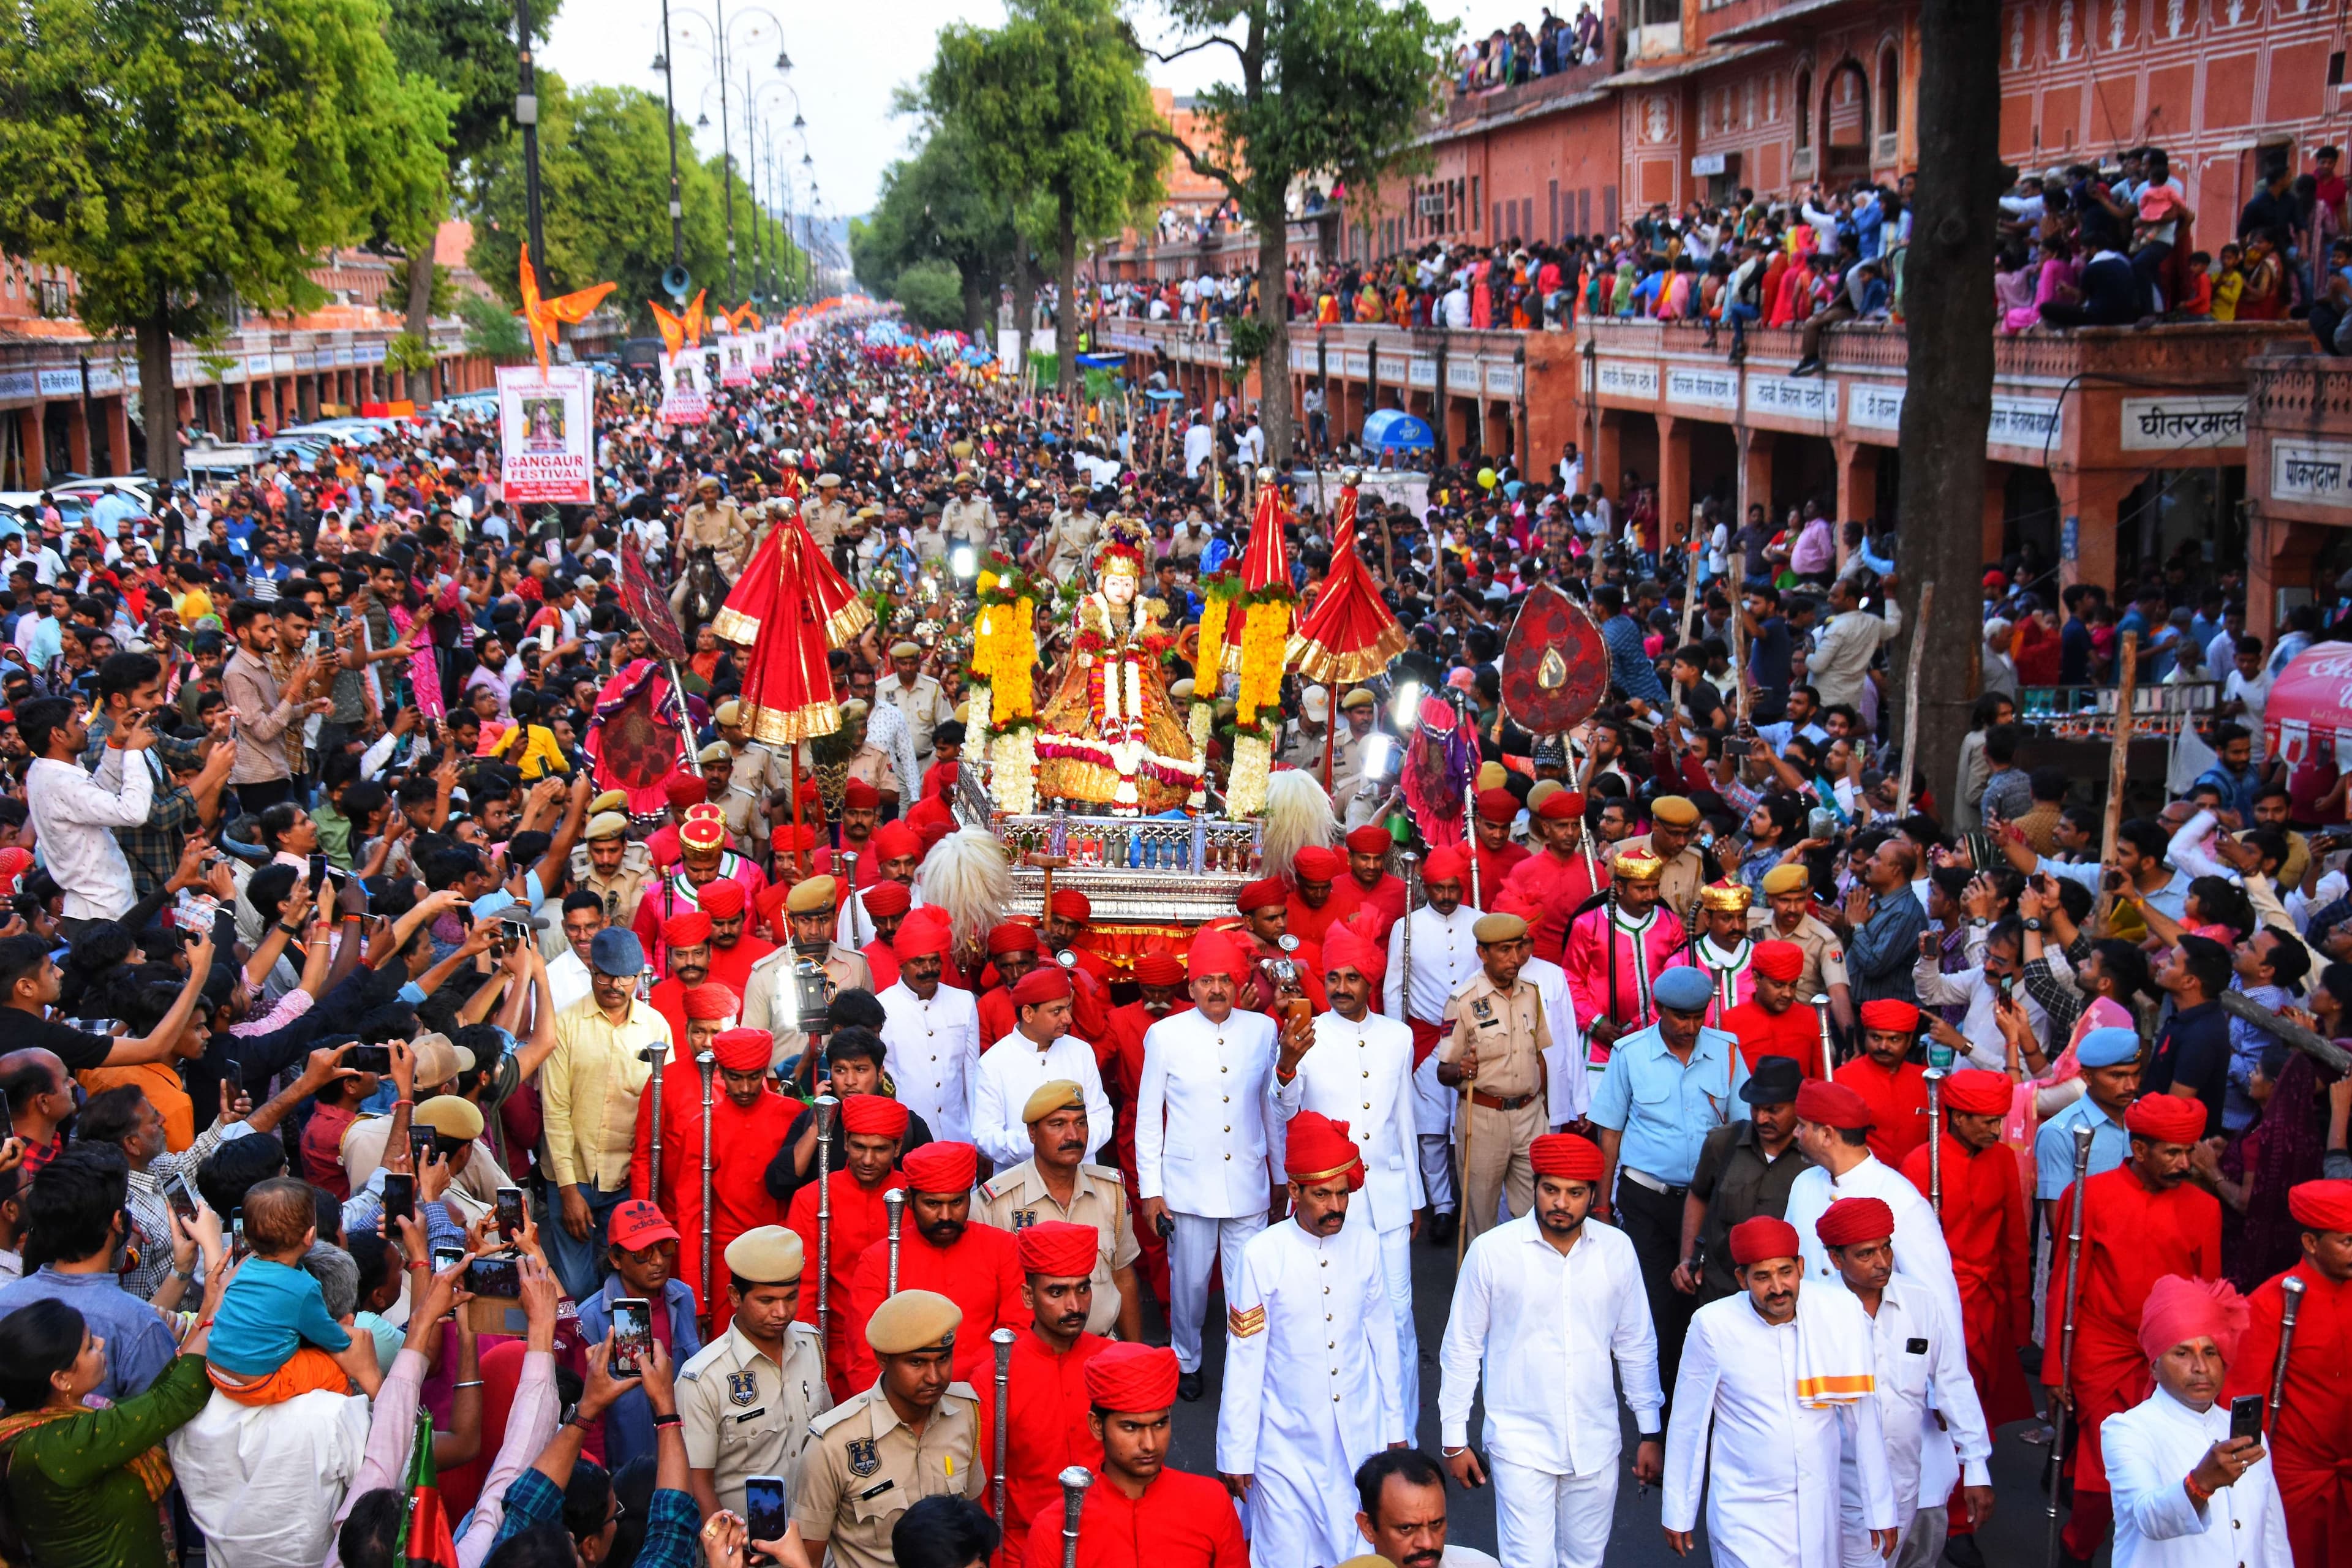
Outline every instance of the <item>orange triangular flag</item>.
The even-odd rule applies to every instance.
[[[667,353],[673,357],[681,352],[685,339],[684,325],[678,317],[655,301],[648,301]]]
[[[683,318],[683,328],[687,342],[699,346],[707,319],[704,303],[707,289],[698,290],[694,299],[688,306]]]
[[[761,318],[749,300],[732,311],[724,313],[724,318],[728,322],[731,331],[740,332],[745,331],[747,326],[752,331],[761,330],[763,324]]]

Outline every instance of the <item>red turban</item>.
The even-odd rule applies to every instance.
[[[1971,1068],[1955,1072],[1946,1079],[1939,1090],[1942,1102],[1948,1110],[1965,1114],[2006,1115],[2011,1102],[2011,1082],[2004,1073]]]
[[[1864,1028],[1898,1032],[1910,1032],[1916,1029],[1920,1018],[1919,1009],[1913,1004],[1892,998],[1864,1002],[1859,1011],[1861,1024]]]
[[[1085,1383],[1090,1405],[1108,1412],[1142,1413],[1170,1409],[1176,1403],[1180,1367],[1172,1349],[1133,1342],[1115,1342],[1106,1346],[1085,1364]]]
[[[1737,1225],[1729,1231],[1729,1245],[1735,1264],[1745,1268],[1774,1258],[1801,1258],[1801,1247],[1798,1231],[1785,1220],[1767,1215],[1757,1215]]]
[[[1244,885],[1235,895],[1236,908],[1244,915],[1263,908],[1287,908],[1287,889],[1279,879],[1263,879]]]
[[[1190,949],[1188,958],[1188,974],[1191,979],[1199,979],[1208,975],[1223,975],[1230,979],[1238,979],[1244,966],[1243,957],[1231,941],[1222,931],[1209,931],[1196,936]]]
[[[1309,846],[1298,850],[1293,857],[1292,872],[1294,879],[1300,882],[1329,882],[1347,870],[1346,858],[1341,852],[1322,847]]]
[[[1475,798],[1475,810],[1480,818],[1492,823],[1508,823],[1516,819],[1520,808],[1517,797],[1506,788],[1496,787],[1477,792]]]
[[[1580,818],[1585,811],[1585,799],[1580,792],[1563,789],[1549,795],[1536,812],[1538,817],[1547,820],[1560,820]]]
[[[968,1194],[977,1178],[977,1149],[969,1142],[934,1142],[907,1154],[900,1163],[909,1191],[931,1194]]]
[[[1165,950],[1156,948],[1146,952],[1137,958],[1133,966],[1134,976],[1139,984],[1159,986],[1171,986],[1181,984],[1186,977],[1183,965]]]
[[[1318,1112],[1304,1110],[1287,1123],[1285,1159],[1286,1173],[1295,1182],[1310,1183],[1346,1173],[1350,1193],[1361,1187],[1365,1176],[1360,1150],[1349,1135],[1348,1122],[1332,1121]]]
[[[680,810],[708,799],[707,783],[701,776],[690,771],[681,770],[673,773],[664,781],[663,789],[668,803]]]
[[[1016,1007],[1045,1004],[1067,998],[1073,994],[1069,980],[1057,964],[1040,964],[1023,976],[1012,988],[1010,994],[1012,1001]]]
[[[986,938],[987,952],[992,955],[1018,952],[1037,952],[1038,944],[1035,930],[1024,924],[1009,922],[992,927]]]
[[[2251,1314],[2246,1300],[2228,1280],[2200,1280],[2168,1274],[2155,1280],[2144,1303],[2137,1341],[2145,1356],[2153,1363],[2174,1347],[2201,1338],[2211,1338],[2225,1363],[2233,1362]]]
[[[741,1073],[766,1070],[773,1058],[773,1038],[768,1030],[739,1027],[723,1032],[715,1038],[711,1047],[719,1068],[729,1071]]]
[[[1346,837],[1347,847],[1352,852],[1370,855],[1384,854],[1394,847],[1394,839],[1388,828],[1369,823],[1353,830]]]
[[[698,945],[708,942],[712,932],[712,921],[710,915],[700,908],[688,910],[674,915],[663,923],[661,936],[664,944],[671,948]]]
[[[715,808],[709,814],[701,814],[698,808],[691,808],[677,828],[677,840],[686,849],[709,850],[721,848],[728,839],[725,819]]]
[[[1458,881],[1467,873],[1468,858],[1461,848],[1449,847],[1432,849],[1427,856],[1423,868],[1423,882]]]
[[[2208,1119],[2206,1108],[2200,1100],[2165,1092],[2147,1093],[2134,1101],[2126,1111],[2126,1123],[2128,1133],[2161,1143],[2186,1145],[2195,1143],[2203,1137]]]
[[[1801,973],[1804,960],[1803,950],[1795,943],[1780,941],[1767,941],[1755,945],[1752,955],[1753,967],[1762,975],[1784,983],[1795,981]]]
[[[1834,1201],[1814,1224],[1817,1236],[1825,1246],[1841,1247],[1893,1237],[1895,1219],[1891,1206],[1876,1197],[1853,1197]]]
[[[1535,1174],[1555,1176],[1569,1180],[1596,1183],[1603,1176],[1603,1161],[1600,1149],[1591,1140],[1574,1133],[1545,1133],[1535,1138],[1529,1147],[1529,1158]]]
[[[907,812],[902,819],[910,827],[919,831],[934,825],[953,828],[956,823],[952,808],[936,795],[930,795],[919,801]],[[952,777],[955,768],[953,763],[937,764],[929,777],[936,780],[943,771]]]
[[[869,915],[884,918],[905,915],[912,907],[912,890],[905,884],[893,880],[884,879],[868,888],[861,897],[865,909]]]
[[[848,1133],[892,1137],[903,1136],[909,1123],[909,1112],[904,1105],[891,1098],[874,1094],[852,1094],[843,1099],[841,1110],[843,1126]]]
[[[684,991],[682,1001],[685,1016],[690,1020],[712,1021],[736,1016],[740,1010],[740,999],[734,991],[723,984],[707,983]]]
[[[1065,1279],[1090,1277],[1099,1254],[1100,1231],[1093,1226],[1050,1220],[1023,1227],[1015,1234],[1017,1260],[1022,1273]]]
[[[940,840],[955,830],[952,823],[929,822],[922,825],[919,828],[922,850],[925,855]]]
[[[714,919],[733,919],[743,915],[746,904],[746,892],[741,883],[730,878],[718,878],[698,889],[698,901],[701,910]]]
[[[918,921],[910,918],[902,924],[891,945],[895,956],[902,962],[912,957],[948,953],[953,947],[950,930],[936,921],[926,920]]]
[[[876,860],[893,859],[919,855],[921,851],[921,842],[917,831],[904,822],[896,821],[877,826],[869,837],[869,852]]]
[[[845,785],[843,796],[845,807],[852,809],[877,809],[881,801],[879,792],[871,784],[862,779],[851,778]]]
[[[1055,890],[1052,900],[1050,913],[1062,918],[1082,923],[1091,919],[1091,904],[1087,895],[1080,891],[1067,888]]]
[[[2299,1226],[2314,1230],[2352,1233],[2352,1180],[2314,1180],[2300,1184],[2289,1189],[2288,1205],[2291,1215]]]
[[[1850,1087],[1830,1080],[1808,1078],[1801,1087],[1795,1102],[1795,1114],[1801,1120],[1843,1130],[1863,1130],[1874,1125],[1873,1114],[1862,1095]]]

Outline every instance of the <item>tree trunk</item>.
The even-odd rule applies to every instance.
[[[992,303],[993,290],[983,292],[982,280],[975,272],[960,268],[963,303],[963,314],[966,333],[976,342],[993,342],[993,322],[988,306]]]
[[[431,302],[436,269],[434,259],[434,242],[428,238],[422,246],[411,250],[408,267],[408,299],[404,330],[429,348],[431,342]],[[421,376],[424,393],[418,401],[430,401],[438,395],[435,390],[436,366],[431,366],[412,374],[412,385]],[[534,267],[543,266],[543,259],[534,258]]]
[[[1026,243],[1016,237],[1013,259],[1015,324],[1018,346],[1016,384],[1025,385],[1028,375],[1034,328],[1037,274]]]
[[[1917,134],[1919,183],[1914,208],[1920,215],[1904,266],[1909,385],[1900,422],[1900,574],[1907,584],[1973,583],[1981,572],[1985,451],[1994,365],[1994,337],[1983,301],[1991,290],[1998,196],[2014,176],[1998,159],[2000,15],[1980,0],[1926,0],[1920,17],[1921,55],[1940,64],[1921,77]],[[1979,606],[1973,593],[1937,595],[1930,624],[1906,628],[1941,653],[1922,662],[1919,767],[1943,815],[1978,675]]]
[[[1260,416],[1268,464],[1286,469],[1293,446],[1293,429],[1287,320],[1286,226],[1277,191],[1272,218],[1258,222],[1258,257],[1259,321],[1266,334],[1259,366],[1261,381]]]
[[[1057,390],[1065,399],[1075,397],[1078,378],[1076,350],[1078,314],[1076,305],[1075,197],[1066,189],[1057,195],[1056,252],[1057,302],[1056,325]]]
[[[144,423],[147,474],[159,484],[177,479],[183,472],[168,313],[160,299],[152,314],[136,327],[135,340],[141,377],[141,403]]]

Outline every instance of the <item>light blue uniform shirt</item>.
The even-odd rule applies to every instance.
[[[2185,902],[2190,879],[2177,868],[2168,882],[2158,889],[2143,895],[2145,903],[2176,922],[2182,921],[2185,912]],[[2095,862],[2074,864],[2042,858],[2037,860],[2037,870],[2042,873],[2074,881],[2089,889],[2095,896],[2100,892],[2103,867]]]
[[[1747,1113],[1736,1092],[1748,1075],[1738,1058],[1736,1037],[1728,1032],[1704,1026],[1687,1064],[1675,1059],[1654,1025],[1616,1041],[1588,1113],[1594,1124],[1622,1132],[1618,1165],[1643,1172],[1673,1187],[1688,1185],[1706,1133]]]
[[[2074,1181],[2074,1128],[2086,1124],[2095,1129],[2087,1173],[2094,1176],[2120,1166],[2129,1155],[2129,1137],[2126,1129],[2086,1096],[2042,1123],[2035,1138],[2036,1201],[2056,1201]]]

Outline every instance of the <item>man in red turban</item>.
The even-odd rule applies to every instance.
[[[1335,884],[1335,897],[1345,897],[1356,910],[1370,909],[1375,911],[1379,924],[1373,939],[1385,945],[1389,930],[1403,914],[1407,899],[1404,881],[1390,870],[1390,859],[1396,844],[1388,827],[1371,823],[1350,831],[1344,839],[1348,873],[1344,882]]]
[[[1863,1051],[1836,1070],[1836,1081],[1858,1093],[1872,1110],[1871,1151],[1881,1162],[1898,1171],[1908,1152],[1925,1143],[1927,1134],[1925,1066],[1906,1059],[1918,1032],[1919,1012],[1916,1005],[1897,999],[1886,998],[1863,1003],[1860,1012]]]
[[[1031,1318],[1013,1341],[1007,1388],[1004,1540],[998,1568],[1020,1568],[1026,1559],[1028,1521],[1050,1505],[1058,1510],[1058,1474],[1071,1465],[1090,1468],[1100,1463],[1103,1447],[1088,1423],[1087,1365],[1115,1342],[1086,1331],[1099,1237],[1095,1226],[1047,1219],[1015,1232],[1015,1255]],[[979,1455],[993,1463],[993,1393],[981,1401]],[[1058,1558],[1058,1533],[1051,1554]]]
[[[996,1327],[1025,1328],[1031,1318],[1023,1301],[1023,1281],[1011,1233],[970,1222],[971,1193],[977,1175],[978,1151],[970,1143],[935,1142],[905,1156],[903,1165],[908,1198],[900,1248],[899,1289],[932,1289],[956,1302],[964,1313],[954,1344],[953,1376],[978,1388],[992,1379],[992,1351],[988,1338]],[[849,1376],[853,1386],[865,1387],[877,1375],[877,1364],[865,1334],[866,1321],[888,1296],[888,1243],[887,1237],[867,1246],[852,1278],[849,1295]]]
[[[979,1047],[982,1051],[1013,1032],[1017,1017],[1010,997],[1011,987],[1040,961],[1040,942],[1035,928],[1017,922],[1004,922],[991,929],[983,942],[998,984],[987,985],[976,995],[979,1026]]]
[[[1346,852],[1320,846],[1307,846],[1295,853],[1290,872],[1292,886],[1286,900],[1286,930],[1303,942],[1320,942],[1333,923],[1347,917],[1356,907]]]
[[[1517,901],[1539,912],[1530,922],[1535,956],[1561,963],[1569,926],[1586,903],[1609,885],[1609,872],[1603,858],[1586,839],[1584,821],[1585,799],[1580,792],[1558,789],[1547,795],[1532,813],[1534,831],[1542,843],[1541,853],[1532,854],[1511,867],[1505,886]]]
[[[656,972],[663,975],[649,990],[647,1002],[670,1023],[673,1041],[686,1038],[686,1019],[683,999],[687,992],[709,981],[711,917],[698,909],[688,909],[663,922]]]
[[[1994,1427],[2034,1414],[2016,1352],[2031,1340],[2032,1262],[2030,1226],[2017,1159],[2001,1140],[2001,1127],[2011,1107],[2013,1088],[2006,1074],[1968,1068],[1948,1075],[1939,1089],[1947,1123],[1941,1134],[1942,1229],[1950,1251],[1960,1299],[1967,1359],[1988,1424]],[[1924,1143],[1906,1157],[1901,1172],[1923,1195],[1931,1193],[1930,1145]]]
[[[1024,974],[1008,996],[1015,1016],[1012,1032],[983,1047],[971,1079],[971,1110],[972,1140],[999,1169],[1016,1165],[1031,1155],[1030,1139],[1022,1112],[1031,1095],[1048,1081],[1069,1080],[1081,1084],[1089,1122],[1087,1159],[1096,1158],[1111,1135],[1113,1117],[1102,1082],[1095,1045],[1073,1031],[1074,987],[1066,971],[1059,964],[1042,964]]]
[[[882,795],[868,781],[852,777],[845,784],[842,795],[841,844],[823,869],[840,876],[847,869],[841,857],[851,853],[857,856],[853,885],[861,890],[879,879],[878,857],[873,853],[871,839],[878,826]]]
[[[898,981],[898,956],[896,939],[912,906],[910,890],[905,884],[885,880],[856,896],[861,909],[856,934],[857,951],[866,958],[872,973],[877,996]]]
[[[1087,1428],[1103,1453],[1096,1481],[1086,1492],[1077,1537],[1077,1568],[1144,1568],[1147,1556],[1152,1568],[1248,1568],[1251,1554],[1230,1494],[1219,1480],[1166,1468],[1180,1373],[1175,1354],[1166,1348],[1114,1342],[1087,1363]],[[1025,1535],[1034,1541],[1059,1540],[1064,1520],[1064,1504],[1057,1496],[1032,1516]]]
[[[748,900],[755,900],[767,887],[767,878],[751,860],[731,850],[723,815],[713,805],[707,816],[698,805],[687,812],[677,828],[677,855],[675,863],[663,866],[659,881],[647,887],[638,905],[632,928],[648,954],[655,951],[663,922],[678,913],[699,908],[703,889],[720,879],[739,883]]]
[[[1132,1214],[1139,1204],[1135,1144],[1136,1103],[1144,1067],[1144,1037],[1154,1023],[1191,1006],[1184,964],[1160,945],[1138,955],[1132,972],[1140,994],[1139,1000],[1113,1009],[1108,1021],[1104,1084],[1115,1108],[1115,1129],[1111,1150],[1123,1177]],[[1155,1227],[1138,1225],[1135,1232],[1142,1253],[1137,1266],[1157,1299],[1164,1303],[1170,1298],[1166,1243]]]
[[[1061,953],[1069,952],[1073,962],[1064,966],[1071,976],[1073,990],[1073,1029],[1081,1038],[1099,1047],[1107,1029],[1111,1005],[1109,986],[1116,974],[1111,963],[1085,946],[1084,939],[1091,918],[1091,901],[1082,890],[1065,888],[1055,889],[1043,922],[1041,948],[1052,954],[1054,963],[1061,963]]]
[[[701,911],[710,918],[709,968],[711,978],[747,996],[751,988],[751,972],[760,960],[775,951],[773,944],[750,931],[749,900],[740,883],[719,879],[706,886],[700,900]]]
[[[1276,1009],[1277,985],[1267,965],[1287,957],[1297,967],[1300,992],[1310,999],[1318,1012],[1328,1006],[1320,974],[1319,943],[1294,936],[1288,930],[1289,886],[1279,878],[1270,878],[1246,884],[1235,895],[1243,926],[1225,934],[1250,961],[1249,972],[1242,978],[1237,1005],[1270,1015]]]
[[[2140,1403],[2151,1387],[2147,1359],[2137,1342],[2142,1310],[2154,1283],[2168,1274],[2211,1280],[2221,1273],[2220,1205],[2217,1198],[2189,1182],[2190,1151],[2203,1136],[2206,1110],[2200,1100],[2158,1093],[2141,1096],[2125,1114],[2131,1152],[2124,1163],[2084,1182],[2084,1215],[2071,1386],[2060,1389],[2061,1356],[2044,1353],[2042,1380],[2069,1404],[2074,1504],[2063,1539],[2066,1552],[2079,1560],[2089,1560],[2107,1536],[2114,1515],[2100,1436],[2101,1422]],[[2061,1232],[2044,1295],[2045,1324],[2064,1322],[2069,1246]],[[2072,1217],[2074,1186],[2059,1194],[2059,1215]]]
[[[882,1194],[900,1184],[896,1170],[910,1120],[907,1107],[881,1094],[850,1094],[843,1097],[832,1169],[827,1181],[830,1234],[826,1323],[828,1382],[837,1401],[855,1390],[849,1380],[849,1304],[851,1281],[866,1249],[887,1237],[887,1211]],[[815,1270],[820,1254],[819,1188],[813,1179],[800,1185],[791,1202],[786,1224],[801,1239],[811,1271],[797,1309],[798,1321],[818,1323]]]
[[[1827,1070],[1822,1056],[1821,1023],[1813,1009],[1799,997],[1796,984],[1803,966],[1803,950],[1791,942],[1767,940],[1754,944],[1748,967],[1753,994],[1722,1016],[1719,1026],[1738,1037],[1743,1060],[1752,1072],[1760,1058],[1769,1055],[1790,1056],[1800,1062],[1804,1078],[1823,1077]]]
[[[1514,869],[1532,858],[1530,850],[1512,840],[1511,830],[1520,810],[1519,798],[1507,788],[1496,787],[1477,792],[1473,801],[1471,851],[1477,908],[1490,911]]]
[[[2223,1398],[2256,1394],[2267,1398],[2280,1344],[2287,1279],[2304,1285],[2286,1363],[2284,1402],[2265,1430],[2264,1442],[2282,1498],[2296,1568],[2317,1568],[2336,1560],[2352,1536],[2352,1180],[2323,1180],[2302,1183],[2287,1192],[2289,1214],[2301,1228],[2302,1260],[2260,1286],[2247,1299],[2246,1332],[2229,1365]]]
[[[783,1143],[800,1105],[774,1091],[769,1074],[774,1040],[766,1030],[738,1027],[717,1032],[707,1042],[717,1061],[709,1118],[711,1258],[715,1260],[736,1237],[751,1228],[784,1223],[787,1208],[770,1193],[764,1178],[770,1157]],[[650,1092],[640,1096],[630,1176],[632,1197],[655,1197],[683,1238],[677,1276],[693,1290],[707,1324],[727,1310],[724,1289],[706,1297],[701,1275],[703,1119],[698,1069],[685,1063],[693,1087],[683,1091],[675,1061],[664,1082],[662,1194],[653,1194],[650,1184],[652,1099]]]

